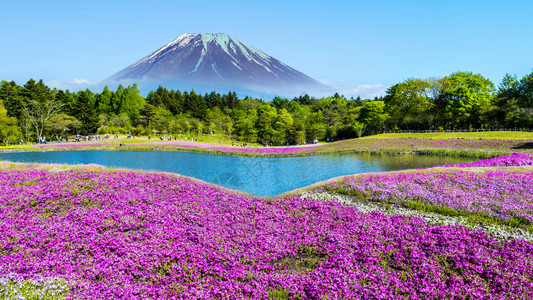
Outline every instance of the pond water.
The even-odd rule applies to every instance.
[[[427,167],[471,161],[473,159],[413,155],[357,154],[329,155],[281,158],[243,157],[216,155],[188,152],[166,151],[59,151],[55,152],[34,152],[0,153],[0,160],[19,162],[86,164],[92,163],[110,167],[171,172],[196,178],[228,188],[242,191],[259,196],[274,196],[295,189],[338,176],[369,172],[378,172]]]

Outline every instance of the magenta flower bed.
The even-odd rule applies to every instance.
[[[522,153],[515,153],[515,154],[489,159],[468,163],[459,164],[451,165],[444,165],[441,167],[483,167],[506,166],[533,166],[533,156],[528,154]]]
[[[200,143],[195,142],[177,141],[171,141],[165,142],[156,142],[148,143],[132,144],[127,146],[153,146],[176,147],[197,148],[214,150],[228,152],[240,152],[257,153],[274,154],[295,153],[302,152],[309,149],[316,147],[317,145],[306,146],[290,147],[234,147],[222,146]]]
[[[347,177],[344,182],[336,183],[325,187],[326,189],[355,195],[370,200],[390,203],[398,205],[414,201],[421,202],[427,205],[450,208],[457,211],[477,214],[504,220],[509,220],[513,218],[522,218],[525,224],[533,223],[533,169],[517,170],[507,170],[501,169],[478,172],[465,171],[456,169],[431,169],[427,170],[410,171]]]
[[[441,148],[474,149],[507,150],[519,147],[526,143],[533,143],[533,140],[509,140],[487,139],[427,139],[405,138],[372,138],[354,139],[327,144],[320,148],[328,149],[373,148],[420,148],[424,149],[429,148]]]
[[[533,244],[518,240],[498,242],[482,231],[474,232],[459,226],[430,226],[420,219],[400,216],[389,217],[379,213],[364,214],[337,203],[295,198],[269,200],[233,194],[211,186],[175,176],[155,173],[109,171],[101,172],[77,170],[59,172],[2,170],[0,174],[0,277],[17,274],[26,278],[51,277],[66,279],[72,288],[68,297],[82,299],[262,299],[273,297],[292,299],[406,299],[458,299],[533,298]],[[513,186],[500,185],[500,189],[515,193]]]

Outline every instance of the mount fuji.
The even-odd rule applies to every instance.
[[[169,89],[189,90],[193,89],[198,92],[209,92],[214,90],[218,92],[225,92],[231,90],[243,95],[256,96],[284,96],[291,97],[307,93],[311,95],[320,95],[332,92],[331,88],[296,70],[256,48],[246,44],[224,33],[190,34],[186,33],[154,52],[108,78],[103,82],[111,85],[121,83],[126,84],[137,83],[140,89],[145,91],[156,88],[161,85]]]

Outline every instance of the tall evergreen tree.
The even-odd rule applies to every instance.
[[[97,113],[98,115],[103,114],[109,114],[113,111],[112,106],[112,98],[114,93],[110,90],[108,86],[105,86],[102,92],[96,96],[95,109],[96,107]]]
[[[23,111],[21,91],[21,87],[17,85],[14,81],[8,82],[3,80],[0,84],[0,101],[2,101],[7,112],[7,115],[11,117],[16,117],[17,119],[21,119],[23,115]]]
[[[94,103],[91,99],[90,94],[85,91],[80,91],[77,96],[77,101],[76,101],[73,109],[74,115],[82,124],[82,129],[80,133],[85,135],[92,134],[96,133],[98,126],[98,117],[97,112],[94,106]]]

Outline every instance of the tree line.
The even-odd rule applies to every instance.
[[[42,137],[114,133],[142,135],[224,135],[238,141],[263,144],[281,145],[352,138],[379,133],[384,130],[430,130],[509,127],[533,128],[533,72],[519,79],[512,75],[506,75],[497,89],[490,80],[470,72],[457,72],[443,78],[416,79],[410,78],[387,89],[386,95],[372,99],[348,99],[337,93],[330,97],[316,98],[306,95],[289,99],[278,97],[268,101],[246,97],[240,99],[235,92],[198,94],[194,91],[169,90],[161,86],[143,98],[136,84],[126,87],[120,85],[114,92],[106,86],[99,94],[88,89],[74,92],[49,88],[42,80],[36,81],[31,79],[22,86],[6,81],[0,82],[0,137],[6,145],[20,139],[29,141]]]

